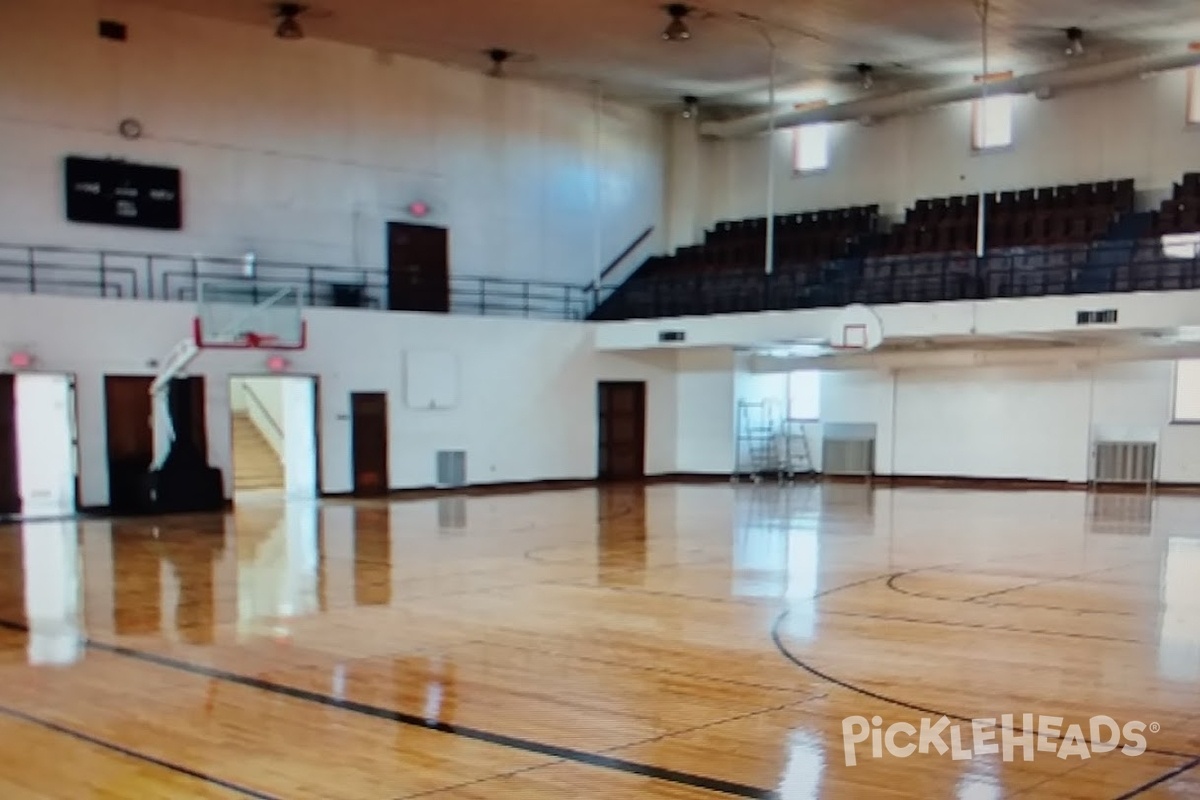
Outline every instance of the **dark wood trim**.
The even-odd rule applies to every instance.
[[[1020,491],[1039,490],[1073,490],[1086,489],[1089,485],[1085,482],[1074,482],[1062,480],[980,477],[962,476],[930,476],[902,475],[878,476],[867,477],[847,476],[838,476],[839,479],[850,482],[870,482],[881,486],[943,488],[965,488]]]
[[[648,239],[655,230],[655,226],[651,225],[639,235],[618,255],[602,270],[598,279],[593,281],[586,287],[589,291],[599,288],[603,281],[625,261],[633,252],[638,247]]]
[[[732,482],[733,475],[717,473],[663,473],[624,483],[602,482],[592,478],[560,479],[482,484],[451,488],[423,487],[395,489],[377,498],[358,498],[351,492],[322,492],[319,498],[332,501],[370,499],[430,499],[454,496],[472,497],[600,488],[627,485],[712,485]],[[845,484],[866,484],[887,488],[910,488],[982,489],[1000,491],[1026,491],[1037,490],[1086,491],[1089,485],[1079,482],[973,478],[925,478],[914,476],[876,476],[870,480],[856,477],[825,476],[818,481]],[[1154,494],[1179,495],[1200,495],[1200,483],[1159,483],[1154,486]],[[1093,489],[1095,493],[1132,494],[1146,494],[1146,489],[1137,485],[1122,486],[1112,485]],[[106,506],[81,507],[78,517],[113,518],[111,509]],[[233,508],[232,500],[226,500],[226,511]]]

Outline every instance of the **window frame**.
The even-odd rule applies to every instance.
[[[831,159],[830,154],[830,122],[816,122],[798,126],[793,131],[792,174],[798,177],[823,174],[829,171]],[[801,155],[809,149],[802,144],[806,129],[810,131],[819,131],[821,138],[822,162],[821,166],[806,167],[801,164]]]
[[[1001,93],[979,98],[971,101],[970,149],[973,154],[982,155],[1012,151],[1015,146],[1015,95],[1008,93]],[[992,104],[1002,100],[1007,107],[1005,112],[1007,116],[1007,128],[1005,134],[1006,141],[1001,144],[989,145],[985,143],[987,139],[987,131],[981,130],[984,118],[981,114],[985,103]]]
[[[1175,359],[1172,372],[1169,425],[1200,425],[1200,416],[1192,417],[1179,417],[1179,378],[1181,366],[1187,362],[1195,363],[1197,371],[1200,374],[1200,358]]]

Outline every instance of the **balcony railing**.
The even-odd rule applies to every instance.
[[[1044,296],[1049,295],[1200,289],[1200,259],[1195,246],[1165,250],[1160,239],[1051,247],[1013,248],[980,256],[957,253],[865,257],[814,264],[780,264],[770,276],[759,266],[738,269],[729,265],[691,265],[659,272],[643,272],[609,295],[592,318],[609,320],[846,306],[851,303],[880,304]]]
[[[244,262],[239,259],[43,246],[0,244],[0,292],[183,301],[194,301],[201,282],[243,277]],[[457,275],[450,278],[450,313],[584,320],[610,291],[560,282]],[[254,265],[253,282],[262,288],[264,298],[283,286],[295,287],[306,306],[381,309],[388,308],[388,276],[385,270],[260,261]]]

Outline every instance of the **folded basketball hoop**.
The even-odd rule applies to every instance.
[[[255,349],[300,350],[306,347],[306,324],[303,318],[300,288],[294,285],[264,284],[255,278],[233,278],[202,282],[197,290],[197,314],[194,320],[194,337],[197,347],[204,349]]]

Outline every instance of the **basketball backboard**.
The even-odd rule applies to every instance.
[[[882,344],[884,338],[881,320],[869,307],[859,304],[853,304],[840,310],[836,316],[830,333],[829,346],[837,351],[853,353],[874,350]]]
[[[196,346],[203,349],[256,349],[299,350],[306,346],[306,325],[303,318],[300,288],[289,284],[264,283],[254,278],[232,278],[202,282],[198,287],[194,335]]]

